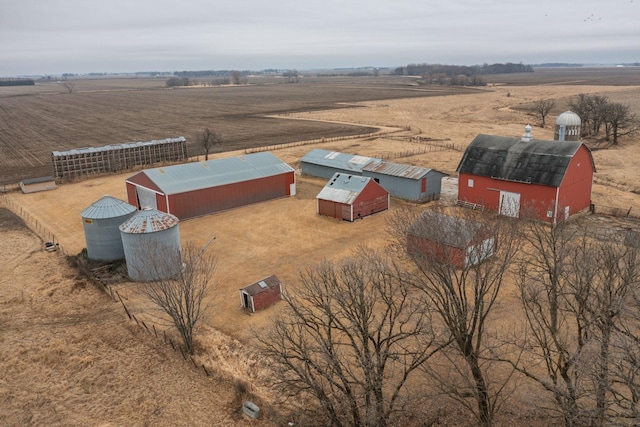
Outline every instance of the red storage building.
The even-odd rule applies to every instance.
[[[493,255],[495,250],[495,237],[488,227],[478,222],[469,219],[457,217],[434,211],[426,210],[420,216],[409,228],[407,235],[407,249],[409,254],[418,259],[425,257],[431,260],[451,265],[461,269],[475,265],[487,259]]]
[[[505,137],[480,134],[468,146],[457,169],[459,174],[458,187],[458,200],[480,206],[507,216],[516,217],[524,215],[551,222],[555,222],[590,208],[592,184],[595,166],[591,152],[581,141],[554,141],[533,139],[531,135],[531,127],[527,126],[522,138]]]
[[[241,306],[251,312],[255,312],[276,303],[282,299],[282,283],[275,275],[271,275],[256,282],[246,286],[240,289]]]
[[[295,184],[294,169],[269,152],[262,152],[247,155],[143,170],[126,180],[128,202],[140,209],[148,207],[172,214],[181,219],[191,218],[250,204],[282,197],[295,195]]]
[[[388,209],[390,197],[387,191],[371,178],[355,175],[350,175],[336,172],[333,176],[317,196],[317,213],[335,218],[351,221]]]

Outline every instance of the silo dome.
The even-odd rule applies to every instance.
[[[121,224],[119,228],[122,239],[129,278],[138,281],[151,281],[168,279],[178,274],[182,266],[180,255],[181,245],[180,247],[179,220],[176,216],[153,209],[144,209]]]
[[[581,126],[581,120],[579,115],[569,110],[562,113],[557,117],[556,121],[556,125],[575,126]]]
[[[135,214],[137,208],[119,199],[106,195],[81,212],[85,237],[88,258],[101,261],[111,261],[125,258],[122,240],[118,226]]]
[[[581,136],[581,120],[579,115],[571,111],[565,111],[558,116],[555,123],[554,140],[559,141],[579,141]]]

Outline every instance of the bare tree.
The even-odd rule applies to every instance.
[[[588,425],[603,425],[613,419],[614,394],[612,387],[616,377],[610,373],[611,367],[618,364],[613,343],[620,342],[615,331],[621,329],[623,316],[631,291],[638,286],[639,265],[635,253],[614,242],[603,241],[592,234],[588,228],[562,221],[551,225],[530,221],[526,234],[525,256],[521,259],[518,286],[527,330],[517,345],[526,352],[514,365],[517,370],[540,385],[551,394],[565,426]],[[619,398],[630,395],[621,392]]]
[[[378,252],[361,248],[358,254],[337,264],[325,261],[314,267],[308,267],[301,274],[299,287],[294,294],[285,295],[286,309],[275,322],[269,334],[259,337],[265,353],[275,362],[277,370],[276,380],[283,392],[299,401],[311,396],[317,403],[317,410],[321,413],[323,425],[340,426],[387,426],[402,415],[395,409],[412,398],[404,389],[415,371],[439,350],[428,311],[424,310],[424,302],[412,295],[410,287],[401,268]]]
[[[547,116],[550,112],[555,106],[555,101],[550,99],[539,99],[534,102],[533,111],[540,116],[541,120],[540,128],[545,128],[545,121]]]
[[[283,77],[286,79],[287,83],[298,83],[299,81],[299,75],[298,71],[294,69],[295,70],[289,70],[285,72],[283,72]]]
[[[397,213],[389,222],[389,229],[399,253],[406,252],[416,268],[411,281],[422,292],[430,307],[447,330],[452,343],[450,347],[461,359],[462,364],[453,370],[460,373],[471,387],[468,391],[452,390],[448,393],[473,412],[482,426],[491,425],[500,402],[500,395],[507,381],[495,382],[491,379],[491,368],[486,357],[491,345],[487,338],[488,322],[505,277],[518,249],[517,221],[495,215],[466,210],[460,211],[458,215],[462,215],[465,222],[452,221],[445,215],[430,215],[426,221],[423,216],[417,217],[413,211],[405,210]],[[487,239],[483,238],[481,244],[468,246],[460,242],[472,242],[468,238],[476,228],[470,224],[481,224],[480,230],[490,230],[491,236]],[[431,244],[407,244],[407,235],[427,236]],[[474,396],[475,405],[471,405],[464,399],[465,395]],[[472,262],[460,263],[460,245],[464,256]]]
[[[223,141],[222,135],[220,133],[213,131],[209,128],[206,128],[203,132],[198,135],[197,140],[201,144],[205,151],[205,160],[209,160],[208,159],[209,154],[213,147],[220,145]]]
[[[617,145],[621,136],[631,135],[637,132],[639,125],[636,117],[630,110],[629,106],[619,103],[610,103],[606,111],[605,122],[605,130],[606,134],[605,138],[608,142],[612,136],[613,139],[612,144]]]
[[[194,354],[194,332],[201,321],[208,307],[208,296],[214,286],[213,277],[217,266],[216,258],[191,244],[187,244],[181,251],[164,251],[160,248],[148,248],[151,252],[145,253],[149,263],[145,268],[159,271],[155,276],[158,280],[151,282],[143,283],[140,288],[140,292],[145,296],[163,313],[171,319],[171,323],[177,330],[181,337],[186,350],[190,354]],[[166,271],[166,265],[177,265],[181,265],[177,274],[167,277]]]
[[[237,85],[241,83],[241,75],[240,71],[234,70],[230,71],[231,79],[232,84]]]
[[[75,83],[66,81],[68,82],[61,83],[67,92],[68,93],[72,93],[75,88]]]

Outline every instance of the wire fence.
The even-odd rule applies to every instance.
[[[245,149],[243,153],[247,154],[266,151],[271,151],[302,146],[331,142],[347,140],[367,138],[376,137],[387,136],[390,134],[403,131],[405,129],[395,129],[388,131],[381,131],[361,134],[331,137],[325,137],[312,140],[299,141],[295,142],[250,148]]]
[[[116,291],[111,290],[111,286],[110,289],[111,295],[115,295],[116,301],[120,302],[129,319],[133,321],[141,328],[158,339],[162,339],[164,343],[170,345],[174,352],[179,352],[182,356],[184,360],[190,362],[197,371],[204,373],[207,377],[211,377],[214,371],[208,370],[204,364],[200,364],[195,361],[194,357],[186,352],[181,344],[176,342],[168,335],[164,329],[160,330],[153,324],[148,325],[144,320],[138,318],[126,305],[122,296]]]
[[[26,226],[30,229],[47,244],[46,248],[52,248],[49,250],[60,250],[65,255],[69,255],[65,249],[61,244],[57,236],[52,232],[40,221],[25,209],[21,206],[15,203],[4,194],[0,194],[0,200],[4,206],[21,219]]]
[[[612,207],[608,206],[594,205],[593,208],[593,213],[599,215],[615,217],[620,218],[627,218],[640,219],[640,209],[633,210],[633,206],[626,208]]]

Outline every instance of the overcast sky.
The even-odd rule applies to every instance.
[[[464,65],[503,62],[541,63],[545,62],[616,63],[640,61],[640,0],[348,0],[0,0],[0,76],[101,72],[163,71],[225,69],[260,70],[269,68],[298,69],[374,66],[393,67],[414,63],[434,63]]]

